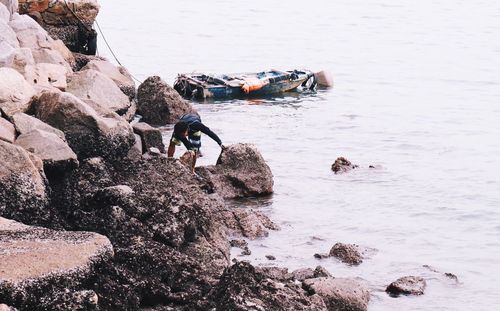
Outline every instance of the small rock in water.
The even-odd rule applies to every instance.
[[[361,254],[358,249],[358,245],[352,244],[336,243],[330,251],[329,255],[335,257],[345,263],[352,265],[358,265],[363,262],[363,258]]]
[[[239,240],[231,240],[230,242],[230,246],[240,248],[242,251],[240,255],[241,256],[246,256],[251,255],[251,252],[248,246],[248,242],[242,239],[237,239]]]
[[[426,287],[426,281],[422,277],[412,276],[406,276],[399,279],[392,283],[386,288],[386,292],[394,296],[402,295],[423,295]]]
[[[451,273],[445,273],[444,275],[449,278],[456,281],[458,284],[458,278],[455,274]]]
[[[276,257],[272,255],[266,255],[265,257],[269,260],[276,260]]]
[[[319,265],[315,268],[314,272],[314,276],[315,278],[322,277],[331,277],[332,275],[323,267]]]
[[[340,158],[337,158],[331,168],[334,173],[336,174],[343,173],[347,172],[351,170],[360,167],[357,165],[353,165],[350,161],[343,157],[338,157]]]
[[[314,254],[314,257],[318,259],[324,259],[330,257],[330,255],[325,253],[318,253]]]

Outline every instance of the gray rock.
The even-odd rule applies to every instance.
[[[94,109],[71,94],[67,93],[47,92],[41,95],[33,107],[33,109],[37,118],[64,132],[67,141],[72,150],[77,154],[79,158],[85,158],[98,156],[111,157],[125,157],[133,144],[135,140],[131,126],[126,121],[110,111],[106,115],[106,117],[101,117]]]
[[[190,104],[186,101],[170,86],[158,76],[148,77],[139,87],[137,95],[138,105],[138,113],[143,116],[143,121],[154,125],[163,125],[177,122],[181,116],[187,113],[194,112],[194,110]]]
[[[20,47],[32,49],[31,50],[36,63],[51,63],[66,66],[70,71],[71,68],[64,58],[57,50],[53,48],[54,41],[38,23],[27,15],[14,15],[12,19],[9,23],[9,25],[16,34]]]
[[[133,125],[134,132],[140,136],[142,144],[142,149],[147,150],[152,147],[159,148],[160,152],[165,153],[165,146],[163,142],[162,134],[159,129],[154,128],[148,124],[143,122],[140,122]]]
[[[393,282],[386,288],[386,292],[394,296],[402,295],[423,295],[426,287],[426,281],[422,277],[414,276],[405,276]]]
[[[33,96],[35,95],[35,91],[31,85],[24,79],[24,77],[15,70],[11,68],[2,67],[4,68],[0,68],[0,108],[4,114],[9,117],[18,111],[24,112],[28,109]]]
[[[123,93],[127,95],[131,101],[135,98],[136,94],[135,82],[130,74],[126,68],[122,66],[116,66],[108,61],[102,60],[91,60],[81,69],[82,71],[90,69],[97,71],[105,75],[109,78],[113,80]]]
[[[95,267],[109,260],[113,255],[113,249],[109,240],[105,237],[96,233],[82,232],[56,231],[38,227],[27,226],[11,220],[0,218],[0,264],[0,290],[3,300],[7,303],[25,309],[40,309],[45,302],[39,293],[47,293],[49,298],[53,298],[51,293],[63,293],[68,288],[78,287],[81,283],[94,274]]]
[[[233,235],[239,235],[251,239],[255,239],[268,236],[269,234],[269,230],[278,230],[279,228],[266,216],[253,210],[245,208],[232,208],[221,213],[222,220]]]
[[[35,158],[31,157],[29,153],[20,147],[0,140],[0,173],[0,216],[8,217],[14,219],[22,221],[26,220],[31,221],[39,220],[43,221],[49,217],[48,211],[44,209],[48,202],[45,183],[45,176],[41,174],[39,164],[34,163]]]
[[[8,24],[8,20],[6,21],[4,20],[0,20],[0,42],[4,42],[14,48],[18,48],[20,47],[17,38],[16,34]],[[1,13],[2,15],[5,13]],[[5,7],[2,8],[5,9]],[[1,11],[4,12],[6,11]]]
[[[100,72],[90,69],[77,72],[70,76],[67,88],[67,92],[72,93],[83,101],[88,100],[92,100],[97,104],[107,109],[115,112],[119,114],[125,114],[131,105],[129,98],[126,96],[110,78]]]
[[[7,142],[12,143],[15,141],[16,136],[16,132],[14,126],[8,121],[0,116],[0,140],[3,140]]]
[[[303,268],[295,270],[290,274],[292,274],[294,279],[298,281],[303,281],[307,279],[314,278],[314,270],[313,270],[310,268]]]
[[[30,84],[34,86],[38,86],[50,88],[56,88],[62,91],[65,91],[67,87],[67,83],[66,79],[69,72],[67,67],[60,65],[56,64],[44,63],[39,63],[33,66],[29,65],[25,67],[24,77]]]
[[[338,259],[347,264],[352,265],[358,265],[363,262],[363,258],[361,254],[357,245],[353,244],[336,243],[330,250],[329,255]]]
[[[353,169],[358,168],[358,165],[353,165],[350,161],[343,157],[338,157],[340,158],[337,158],[331,168],[334,173],[336,174],[345,173],[352,170]]]
[[[314,257],[317,259],[323,259],[328,258],[331,256],[327,253],[318,253],[314,254]]]
[[[37,129],[35,129],[27,133],[22,134],[17,138],[15,143],[30,152],[38,156],[44,162],[44,168],[47,173],[52,172],[62,173],[68,170],[78,167],[79,162],[78,162],[76,154],[72,151],[68,144],[54,133],[47,132]]]
[[[9,67],[14,69],[20,73],[24,74],[27,66],[31,66],[35,65],[35,61],[32,54],[31,50],[28,48],[15,48],[10,45],[6,42],[0,41],[0,67]]]
[[[352,279],[324,277],[308,279],[303,282],[303,288],[311,294],[318,294],[323,300],[329,310],[364,311],[367,310],[367,306],[370,298],[369,290],[359,282]]]
[[[215,166],[197,167],[197,173],[204,177],[218,194],[225,198],[233,198],[253,196],[261,196],[273,193],[273,176],[269,167],[255,146],[248,144],[236,144],[227,147],[221,154]]]
[[[47,124],[36,118],[31,116],[20,112],[13,115],[11,119],[16,129],[19,134],[26,134],[36,129],[37,129],[57,135],[61,140],[66,141],[65,136],[63,132]]]

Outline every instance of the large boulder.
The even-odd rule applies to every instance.
[[[36,129],[21,135],[16,139],[16,144],[33,153],[39,157],[44,162],[44,168],[47,173],[63,173],[68,170],[78,167],[78,161],[76,155],[67,144],[67,143],[55,134]]]
[[[123,93],[113,81],[105,75],[95,70],[90,69],[77,72],[70,76],[66,91],[73,94],[82,100],[90,100],[103,107],[119,114],[125,114],[131,105],[130,101],[127,96]]]
[[[4,114],[9,117],[18,111],[25,112],[28,108],[33,96],[35,95],[35,89],[26,81],[22,75],[12,68],[2,67],[4,68],[0,68],[0,108]]]
[[[351,311],[366,311],[370,296],[369,290],[363,285],[356,280],[343,278],[320,277],[318,278],[308,279],[303,282],[303,287],[311,294],[317,294],[322,298],[329,310],[334,311],[340,310]]]
[[[96,156],[113,157],[125,157],[135,140],[131,126],[126,121],[110,111],[105,117],[101,116],[91,107],[70,93],[60,92],[46,92],[41,95],[33,106],[34,113],[37,118],[64,132],[67,141],[72,150],[77,154],[79,158],[84,158]]]
[[[34,66],[35,62],[31,50],[28,48],[17,48],[13,47],[6,42],[2,41],[0,44],[0,67],[9,67],[14,69],[23,74],[24,74],[27,66]]]
[[[101,60],[90,60],[81,70],[85,71],[91,69],[99,72],[103,74],[109,78],[113,80],[123,93],[127,95],[131,101],[135,99],[136,93],[135,83],[132,77],[126,68],[122,66],[116,66],[109,61]]]
[[[51,63],[66,66],[70,71],[71,68],[64,58],[57,50],[53,48],[54,41],[38,23],[27,15],[21,15],[15,14],[9,24],[16,34],[20,47],[32,49],[31,50],[36,63]]]
[[[81,232],[55,231],[43,228],[27,226],[17,222],[0,217],[0,280],[0,300],[23,310],[54,310],[56,305],[61,305],[61,295],[74,296],[64,299],[68,303],[75,302],[77,294],[83,283],[93,275],[97,266],[110,260],[113,255],[113,249],[109,240],[104,236],[95,233]],[[82,300],[82,304],[73,310],[95,310],[93,309],[81,309],[88,301]],[[67,295],[72,292],[78,292],[71,295]],[[97,302],[95,298],[95,308]]]
[[[57,135],[61,140],[66,141],[65,136],[63,132],[43,122],[36,118],[31,116],[24,113],[18,112],[11,116],[12,123],[14,124],[15,128],[19,134],[26,134],[36,129],[37,129]]]
[[[8,121],[0,116],[0,140],[7,141],[5,142],[13,143],[16,137],[16,132],[14,126]]]
[[[66,78],[69,73],[68,68],[64,66],[55,64],[47,63],[39,63],[33,66],[26,66],[24,76],[27,81],[34,86],[38,86],[48,88],[56,88],[62,91],[66,91],[67,83]]]
[[[404,295],[423,295],[426,287],[426,281],[422,277],[414,276],[405,276],[393,282],[386,288],[386,292],[393,296]]]
[[[165,145],[164,145],[161,132],[157,129],[144,122],[140,122],[133,125],[134,132],[140,136],[142,144],[142,150],[148,150],[153,147],[159,149],[163,153],[165,153]]]
[[[233,198],[253,196],[261,196],[273,193],[273,174],[260,153],[255,146],[248,144],[236,144],[227,147],[221,154],[215,166],[197,167],[197,172],[208,181],[208,182],[218,194],[225,198]]]
[[[191,105],[186,101],[170,86],[158,76],[152,76],[147,79],[139,86],[137,94],[138,108],[138,113],[143,116],[143,121],[153,125],[163,125],[177,122],[181,116],[194,111]]]
[[[0,181],[0,215],[6,217],[22,221],[46,220],[49,216],[48,211],[44,209],[48,201],[46,191],[46,183],[45,178],[38,165],[39,159],[30,155],[27,151],[20,147],[0,140]]]
[[[269,273],[262,269],[257,269],[247,262],[238,262],[226,270],[220,279],[220,281],[214,288],[211,298],[214,302],[212,307],[217,310],[239,310],[243,311],[258,310],[295,310],[326,311],[326,307],[323,301],[317,295],[309,296],[298,286],[289,281],[285,281],[275,275]]]
[[[11,15],[12,15],[17,12],[18,12],[19,8],[18,0],[0,0],[0,3],[4,5],[9,13]]]
[[[11,47],[15,48],[19,48],[20,47],[17,38],[16,34],[8,24],[8,21],[0,20],[0,42],[8,43]],[[0,5],[0,8],[6,9],[5,8]]]

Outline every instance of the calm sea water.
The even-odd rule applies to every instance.
[[[500,310],[500,180],[500,1],[425,0],[245,1],[165,1],[161,0],[127,1],[101,0],[100,25],[120,60],[141,80],[156,73],[171,83],[178,73],[197,70],[217,73],[302,68],[330,71],[334,75],[335,89],[311,94],[292,94],[274,99],[196,104],[205,123],[220,135],[225,143],[246,142],[256,144],[275,174],[275,193],[272,197],[245,204],[269,214],[283,229],[251,244],[253,263],[283,265],[291,268],[324,266],[335,276],[361,277],[373,289],[369,310]],[[359,267],[349,267],[332,259],[319,261],[313,258],[314,253],[327,251],[338,241],[357,244],[378,250]],[[423,275],[429,285],[424,296],[392,299],[383,292],[387,284],[403,275]],[[344,156],[362,167],[348,175],[334,175],[329,168],[338,156]],[[215,163],[219,148],[207,137],[204,141],[204,164]],[[443,272],[451,272],[459,276],[458,284],[422,266],[429,265]],[[269,253],[277,257],[274,263],[264,259]],[[109,55],[101,41],[100,54]],[[379,169],[368,169],[368,165],[377,165]]]

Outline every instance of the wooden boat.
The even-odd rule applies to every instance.
[[[216,99],[250,97],[257,97],[270,95],[294,90],[300,87],[314,90],[316,86],[316,81],[315,74],[310,71],[304,70],[283,71],[273,70],[256,73],[233,74],[217,75],[210,75],[198,73],[186,74],[179,74],[173,86],[182,97],[189,99],[202,99],[211,98]]]

